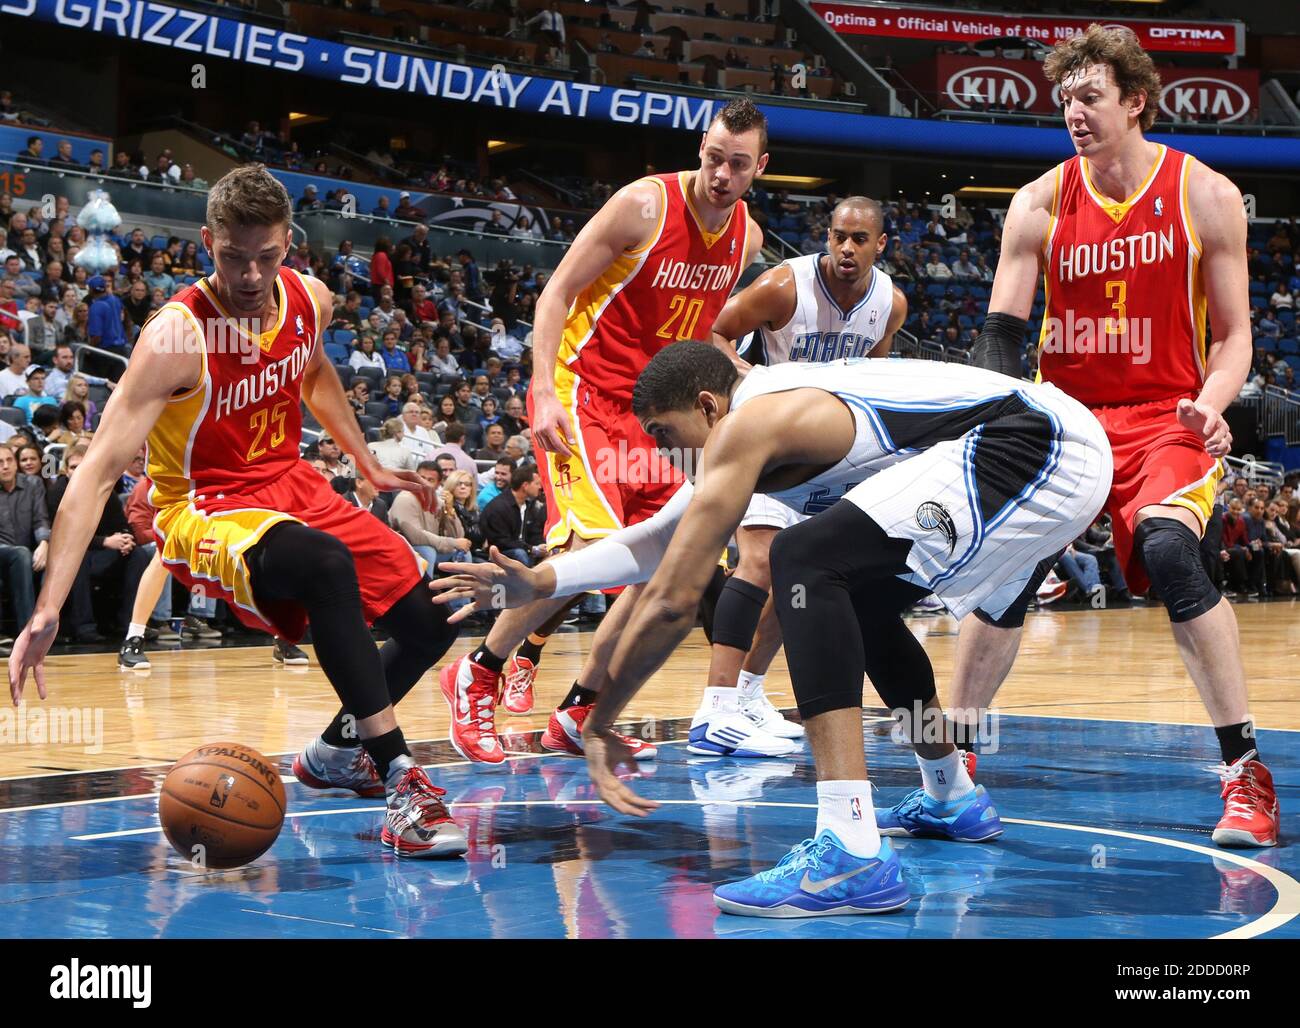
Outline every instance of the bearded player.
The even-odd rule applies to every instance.
[[[408,749],[392,708],[446,650],[457,635],[422,583],[424,568],[409,544],[367,512],[346,502],[299,455],[303,402],[378,490],[411,490],[431,509],[433,493],[414,473],[386,471],[370,454],[319,339],[331,319],[331,295],[326,285],[282,265],[290,244],[291,201],[283,186],[259,164],[232,169],[211,188],[202,240],[214,263],[214,273],[181,291],[145,323],[131,359],[55,521],[46,574],[35,612],[14,647],[8,673],[14,702],[21,701],[27,671],[33,671],[41,699],[46,697],[43,661],[57,633],[60,612],[102,510],[128,462],[146,443],[155,533],[163,563],[184,584],[225,600],[244,624],[295,642],[310,621],[319,662],[343,704],[331,725],[294,760],[294,774],[310,788],[349,788],[361,795],[388,797],[381,841],[403,857],[442,857],[466,852],[466,839]],[[376,648],[366,623],[379,623],[391,637],[380,650]]]
[[[975,348],[977,365],[1018,374],[1023,336],[1040,274],[1047,294],[1039,363],[1041,377],[1088,405],[1106,429],[1116,461],[1108,507],[1125,579],[1139,591],[1153,584],[1167,608],[1178,649],[1211,718],[1221,751],[1223,815],[1212,836],[1222,846],[1273,846],[1278,840],[1279,809],[1270,773],[1260,759],[1248,705],[1236,620],[1231,606],[1213,585],[1198,555],[1232,437],[1222,413],[1243,386],[1252,358],[1244,210],[1238,188],[1194,158],[1143,138],[1155,119],[1160,83],[1156,68],[1130,32],[1091,26],[1086,33],[1057,45],[1043,69],[1059,87],[1065,119],[1077,155],[1018,191],[1009,209],[986,324]],[[977,716],[992,700],[1015,659],[1025,609],[1038,584],[1031,580],[1024,601],[995,621],[976,613],[964,618],[959,639],[952,704],[957,718]],[[898,835],[924,825],[932,799],[919,790],[880,820]],[[1151,325],[1145,344],[1137,333]]]
[[[895,334],[907,316],[907,298],[875,264],[887,245],[881,206],[877,201],[859,196],[844,199],[832,210],[824,252],[793,258],[766,272],[727,302],[712,329],[712,342],[725,350],[753,332],[753,341],[745,354],[756,362],[769,366],[786,362],[821,363],[845,358],[888,356]],[[739,709],[762,731],[790,740],[803,737],[803,727],[784,718],[763,693],[764,677],[781,644],[780,628],[771,596],[770,548],[776,533],[808,517],[760,493],[754,495],[736,534],[740,560],[721,592],[713,615],[711,660],[706,692],[691,725],[699,735],[714,709]]]
[[[741,274],[762,247],[762,233],[741,199],[768,163],[766,119],[749,99],[728,102],[715,116],[701,140],[699,169],[642,178],[620,189],[580,232],[540,296],[534,321],[534,373],[528,398],[534,443],[546,458],[541,467],[548,513],[547,544],[552,550],[577,549],[654,515],[681,485],[682,477],[640,427],[630,407],[634,383],[653,355],[670,343],[698,335],[712,325]],[[505,659],[537,629],[551,623],[574,599],[561,596],[503,612],[480,647],[443,669],[440,685],[451,710],[451,742],[466,759],[499,764],[505,756],[495,729],[495,711]],[[626,589],[601,623],[580,676],[551,717],[541,742],[549,750],[582,754],[581,727],[595,700],[607,661],[641,589]],[[525,713],[532,708],[532,680],[539,649],[534,635],[527,658],[513,660],[503,701],[512,712]],[[751,721],[734,711],[715,726],[733,740],[759,734]],[[640,760],[655,756],[655,748],[642,740],[624,740]],[[790,743],[761,734],[789,751]]]

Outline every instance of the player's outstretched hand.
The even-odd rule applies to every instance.
[[[582,739],[589,773],[601,799],[619,813],[645,818],[659,807],[659,802],[641,796],[619,779],[618,772],[620,767],[635,772],[637,762],[632,752],[611,730],[597,730],[589,721],[583,730]]]
[[[531,422],[534,446],[543,451],[568,456],[572,453],[573,429],[568,414],[557,398],[548,396],[537,396],[534,400],[534,410]]]
[[[537,585],[534,570],[502,553],[494,546],[489,550],[490,562],[471,563],[451,562],[439,563],[437,571],[445,576],[430,581],[429,587],[435,594],[433,602],[443,604],[460,600],[472,601],[447,618],[449,623],[457,623],[478,610],[505,609],[520,606],[543,596]]]
[[[28,670],[32,671],[40,697],[43,701],[47,695],[44,673],[44,660],[57,634],[59,623],[58,617],[47,618],[37,612],[24,628],[14,645],[8,665],[9,681],[12,701],[15,707],[21,702]]]
[[[436,512],[436,489],[413,471],[402,471],[387,469],[382,469],[367,476],[378,491],[385,492],[400,490],[411,492],[416,495],[425,511],[432,513]]]
[[[1208,454],[1216,458],[1228,455],[1231,451],[1232,437],[1228,423],[1221,413],[1208,405],[1184,398],[1180,400],[1177,407],[1177,417],[1182,425],[1201,436]]]

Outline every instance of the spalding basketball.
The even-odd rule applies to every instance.
[[[235,868],[251,862],[267,851],[277,838],[284,820],[286,796],[277,766],[255,750],[237,743],[218,742],[198,747],[177,762],[164,779],[159,800],[159,819],[168,840],[180,855],[197,866],[218,869]]]

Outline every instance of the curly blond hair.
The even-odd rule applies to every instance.
[[[1150,55],[1143,49],[1132,31],[1121,27],[1109,29],[1093,22],[1085,32],[1057,43],[1044,62],[1044,75],[1058,87],[1066,79],[1090,66],[1109,65],[1122,99],[1145,93],[1146,102],[1139,119],[1140,128],[1148,132],[1156,120],[1161,89],[1160,75]]]

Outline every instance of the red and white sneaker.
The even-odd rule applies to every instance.
[[[347,789],[366,799],[385,796],[385,787],[369,754],[361,747],[344,749],[323,744],[318,738],[313,740],[293,759],[292,772],[299,782],[311,788],[323,790]]]
[[[977,754],[973,751],[963,751],[963,759],[968,775],[972,781],[974,781],[978,759]]]
[[[548,751],[584,755],[581,737],[584,722],[594,708],[594,704],[569,706],[569,708],[552,712],[547,728],[540,739],[542,747]],[[657,756],[657,748],[644,740],[631,736],[617,734],[617,738],[629,748],[636,760],[649,760]]]
[[[441,690],[450,708],[450,741],[458,753],[467,760],[496,764],[505,760],[505,752],[495,731],[494,718],[500,676],[470,661],[467,656],[462,656],[443,668],[439,677]]]
[[[1257,758],[1257,751],[1252,749],[1231,765],[1220,764],[1209,769],[1220,776],[1222,783],[1221,795],[1224,802],[1224,814],[1211,836],[1216,844],[1226,847],[1269,847],[1277,845],[1280,813],[1271,773]]]
[[[468,846],[465,831],[453,820],[441,799],[446,791],[433,785],[422,767],[414,766],[406,769],[388,799],[388,807],[380,841],[402,857],[433,858],[457,856],[466,853]]]
[[[502,699],[503,705],[511,714],[520,715],[528,714],[534,708],[534,694],[533,685],[537,670],[533,661],[516,655],[511,657],[507,664],[504,679],[505,683]]]

